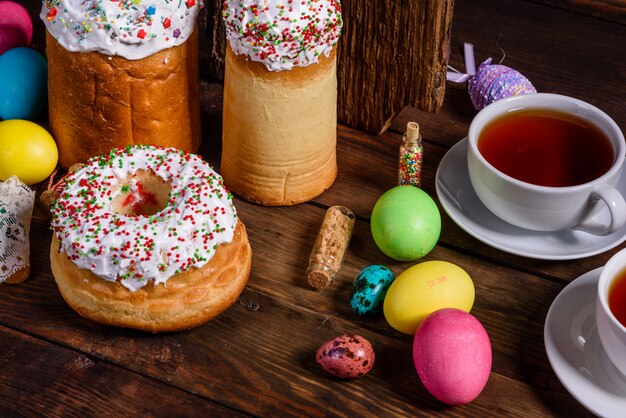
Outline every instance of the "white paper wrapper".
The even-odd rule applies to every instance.
[[[29,265],[30,248],[29,233],[32,212],[34,204],[35,192],[14,176],[4,182],[0,182],[0,283],[8,279],[12,274]]]

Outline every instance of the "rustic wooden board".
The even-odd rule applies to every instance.
[[[224,2],[221,0],[205,0],[205,9],[199,17],[199,21],[206,34],[208,40],[207,49],[203,51],[207,56],[207,65],[206,69],[208,76],[216,80],[224,80],[225,59],[226,49],[227,45],[225,31],[221,13],[222,7]]]
[[[235,306],[205,326],[186,332],[154,335],[100,326],[82,319],[63,302],[53,281],[48,260],[50,233],[47,222],[37,212],[31,233],[33,267],[30,280],[17,286],[0,285],[0,394],[0,415],[83,415],[93,406],[118,415],[160,415],[157,406],[164,403],[163,415],[234,415],[238,412],[258,416],[572,416],[591,416],[560,384],[549,365],[543,347],[543,321],[552,300],[567,282],[605,262],[616,250],[575,262],[551,262],[512,256],[481,243],[467,235],[442,212],[443,226],[440,243],[424,260],[448,260],[465,268],[476,284],[476,302],[472,312],[484,323],[494,348],[493,372],[483,394],[473,404],[450,408],[434,400],[420,384],[411,361],[411,337],[392,330],[381,315],[366,319],[353,314],[348,302],[353,277],[367,264],[386,264],[397,274],[413,263],[398,263],[384,256],[372,242],[368,221],[375,199],[394,184],[399,138],[408,120],[418,120],[426,137],[424,188],[433,198],[435,170],[447,149],[463,137],[474,113],[464,86],[447,85],[444,106],[437,115],[407,107],[395,119],[390,130],[378,137],[343,126],[339,126],[339,176],[332,188],[311,203],[288,208],[266,208],[237,200],[236,204],[249,232],[254,254],[251,280]],[[599,31],[595,19],[533,2],[456,2],[453,47],[454,65],[461,64],[460,45],[467,40],[484,46],[480,56],[497,56],[499,49],[484,38],[495,39],[507,50],[512,50],[504,64],[530,69],[529,78],[545,90],[575,95],[607,109],[624,130],[625,115],[620,96],[614,91],[625,73],[622,45],[624,27],[607,21],[610,30]],[[346,204],[358,214],[357,227],[342,270],[329,290],[317,291],[308,287],[304,274],[308,255],[327,205]],[[343,332],[360,333],[373,342],[378,361],[371,374],[360,380],[344,381],[328,377],[315,362],[312,354],[322,342]],[[221,128],[221,85],[202,82],[204,140],[202,154],[219,167]],[[577,70],[552,73],[556,65],[570,61]],[[548,39],[553,27],[562,28],[562,39]],[[5,399],[25,399],[19,410]],[[154,398],[142,396],[146,387]],[[577,43],[590,55],[580,54]],[[75,369],[90,362],[95,366]],[[210,55],[201,51],[205,63]],[[33,11],[41,6],[33,0]]]
[[[471,15],[473,19],[459,19],[455,21],[451,46],[450,65],[464,71],[463,52],[463,43],[468,42],[483,46],[474,48],[477,64],[491,57],[498,63],[505,56],[502,63],[520,71],[532,81],[538,91],[568,95],[588,102],[606,111],[626,132],[626,109],[622,104],[623,96],[615,91],[615,86],[623,85],[626,72],[626,49],[622,47],[626,38],[626,25],[605,21],[600,22],[582,14],[525,2],[472,1],[455,3],[455,14]],[[413,120],[421,124],[424,139],[449,147],[465,136],[471,120],[477,112],[471,104],[466,85],[447,82],[445,103],[437,114],[406,108],[394,119],[391,129],[400,133],[404,132],[408,121]],[[581,40],[594,44],[602,44],[602,49],[585,48]],[[599,7],[613,2],[576,2],[580,4],[593,3]],[[555,26],[560,28],[558,38],[553,35]],[[534,27],[531,32],[523,28]]]
[[[626,0],[536,0],[556,7],[562,9],[571,10],[608,20],[617,22],[622,24],[626,24]]]
[[[286,414],[301,416],[344,416],[343,411],[353,411],[354,416],[384,416],[399,414],[422,414],[422,407],[434,414],[442,411],[442,406],[426,393],[414,372],[410,355],[411,339],[389,336],[366,330],[348,321],[294,305],[290,299],[283,300],[252,290],[256,285],[249,286],[237,303],[223,315],[205,326],[189,332],[153,335],[98,326],[79,318],[64,305],[51,282],[42,282],[20,286],[20,296],[7,297],[1,306],[3,321],[46,339],[74,348],[91,357],[101,359],[184,390],[255,415],[268,416],[278,408]],[[509,415],[530,414],[555,415],[584,413],[582,407],[562,392],[554,376],[546,373],[546,380],[536,379],[537,365],[527,353],[528,346],[536,346],[535,331],[523,333],[525,338],[519,346],[517,339],[511,339],[510,344],[519,352],[513,357],[504,356],[495,348],[494,372],[484,392],[501,399],[500,412]],[[368,378],[347,382],[330,378],[315,364],[313,354],[319,343],[339,333],[363,333],[377,349],[377,364]],[[486,395],[469,405],[449,410],[453,416],[487,415],[493,406]],[[531,383],[523,383],[506,375],[512,374],[532,374]],[[22,296],[31,302],[30,310],[23,302]],[[545,402],[532,406],[537,398],[543,398]],[[511,370],[511,365],[521,363],[518,370]],[[535,322],[525,314],[525,321]],[[498,331],[488,328],[491,334]]]
[[[344,0],[342,4],[345,24],[340,43],[338,59],[338,119],[349,126],[373,133],[384,133],[395,114],[408,105],[432,112],[438,111],[444,101],[447,58],[454,0],[433,1],[385,0],[376,3]]]
[[[144,377],[91,356],[50,343],[4,327],[0,325],[0,394],[0,412],[2,416],[41,416],[44,411],[46,416],[148,416],[157,417],[192,416],[200,411],[213,417],[236,417],[245,415],[152,379]]]
[[[380,316],[372,320],[355,317],[348,304],[351,281],[359,269],[372,262],[388,264],[397,274],[412,263],[389,262],[373,245],[367,223],[360,221],[342,272],[329,290],[320,292],[309,289],[304,276],[308,252],[325,210],[310,205],[288,208],[268,208],[237,201],[241,217],[248,227],[254,252],[251,282],[237,304],[217,319],[202,327],[189,332],[154,335],[103,327],[80,318],[62,301],[51,278],[46,258],[50,232],[45,221],[37,219],[33,226],[33,272],[38,278],[18,286],[0,288],[0,315],[3,324],[73,348],[93,356],[251,414],[267,415],[272,404],[309,416],[322,415],[318,399],[324,399],[323,412],[340,414],[339,402],[353,410],[381,414],[418,412],[413,405],[437,409],[438,405],[421,387],[412,367],[410,354],[411,338],[393,331]],[[542,341],[542,321],[549,303],[562,287],[538,278],[486,263],[476,264],[475,259],[438,246],[426,259],[453,260],[473,277],[477,288],[477,300],[473,312],[484,324],[493,341],[494,371],[487,389],[502,394],[504,413],[522,413],[528,399],[542,394],[561,413],[582,411],[577,403],[558,393],[562,390],[546,361]],[[377,349],[380,359],[371,376],[348,385],[328,378],[314,363],[313,352],[322,341],[344,332],[365,333]],[[479,399],[472,404],[455,410],[455,414],[486,414],[491,405]],[[259,396],[271,400],[260,405],[253,400]],[[529,413],[548,414],[550,409],[534,409]],[[372,390],[380,393],[377,399],[367,397]],[[385,405],[377,401],[381,396],[386,399]]]

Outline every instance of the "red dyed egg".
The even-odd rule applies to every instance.
[[[26,9],[18,3],[11,1],[0,1],[0,54],[10,49],[17,47],[28,47],[31,43],[33,31],[33,25],[30,15]]]
[[[342,378],[355,378],[363,376],[371,370],[374,364],[375,357],[373,349],[370,343],[364,337],[356,335],[341,335],[325,343],[317,350],[316,359],[323,369],[334,376]]]
[[[419,376],[426,389],[439,400],[450,405],[459,405],[468,403],[475,399],[483,390],[489,378],[492,364],[492,352],[489,338],[481,323],[472,315],[459,309],[447,308],[436,311],[428,316],[419,326],[415,335],[413,350],[414,363]]]

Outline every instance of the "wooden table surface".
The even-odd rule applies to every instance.
[[[81,318],[63,302],[51,275],[49,259],[50,237],[49,222],[36,212],[31,229],[31,277],[21,285],[0,285],[0,416],[95,416],[243,416],[591,416],[564,388],[550,366],[544,346],[544,320],[553,300],[568,283],[585,273],[603,265],[623,244],[601,254],[576,260],[546,261],[512,255],[479,242],[454,223],[441,207],[442,231],[437,247],[422,260],[444,260],[458,264],[470,274],[477,290],[473,313],[487,330],[493,347],[493,367],[487,386],[479,397],[468,405],[453,407],[438,402],[423,388],[412,363],[412,337],[392,330],[383,317],[361,318],[351,310],[349,302],[352,281],[360,270],[371,264],[387,265],[396,275],[415,263],[400,263],[387,258],[377,249],[370,234],[369,217],[376,199],[395,184],[398,145],[408,120],[420,123],[425,140],[424,190],[438,202],[434,183],[437,166],[447,150],[464,137],[474,113],[465,86],[448,83],[444,107],[435,115],[406,107],[394,120],[390,130],[377,137],[342,126],[338,128],[339,177],[327,192],[310,202],[292,207],[267,208],[236,199],[238,211],[248,230],[253,250],[252,274],[239,300],[221,316],[191,331],[155,335],[101,326]],[[463,69],[462,42],[473,42],[478,63],[490,56],[497,62],[506,53],[503,64],[518,69],[532,81],[538,91],[565,94],[585,100],[604,110],[626,132],[626,2],[485,0],[456,1],[449,64]],[[304,276],[308,257],[327,206],[346,205],[358,215],[354,234],[343,267],[330,288],[318,292],[309,287]],[[314,352],[323,342],[343,333],[358,333],[370,340],[376,353],[376,365],[367,377],[348,381],[331,378],[315,363]],[[219,161],[221,122],[221,84],[202,79],[204,143],[202,153],[213,165]],[[43,51],[43,23],[37,18],[40,0],[24,0],[35,20],[34,47]]]

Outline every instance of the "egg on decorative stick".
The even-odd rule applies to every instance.
[[[476,71],[472,44],[464,43],[464,57],[467,74],[464,74],[457,71],[449,71],[447,75],[447,80],[457,83],[467,82],[470,98],[475,108],[479,110],[500,99],[521,94],[537,93],[537,91],[530,81],[518,71],[507,66],[499,64],[491,64],[492,59],[490,58],[484,61]]]

